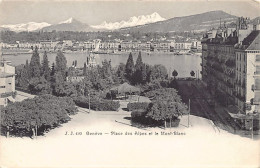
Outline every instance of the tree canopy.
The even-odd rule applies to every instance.
[[[183,103],[182,102],[180,96],[178,95],[176,90],[172,88],[162,88],[164,89],[159,89],[147,92],[145,95],[148,97],[150,97],[152,100],[152,105],[148,110],[147,117],[149,117],[155,120],[162,120],[171,119],[175,117],[176,118],[179,116],[184,114],[187,113],[187,106]]]
[[[42,96],[38,96],[32,99],[27,99],[21,102],[12,103],[7,106],[1,110],[1,126],[7,128],[5,127],[9,127],[15,134],[18,132],[31,132],[31,129],[38,128],[43,131],[47,128],[52,128],[64,122],[66,122],[70,119],[69,114],[75,114],[76,108],[74,103],[71,98],[60,98],[50,95],[44,95]]]

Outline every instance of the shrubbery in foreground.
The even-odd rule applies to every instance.
[[[31,132],[33,132],[33,136],[40,134],[44,132],[48,129],[53,128],[61,124],[70,120],[69,115],[76,113],[77,109],[72,99],[67,97],[57,97],[50,95],[41,95],[43,96],[38,96],[32,99],[27,99],[21,102],[10,103],[9,105],[1,110],[1,123],[2,129],[8,133],[6,134],[12,133],[16,135],[19,134],[22,136],[27,135],[31,135]]]

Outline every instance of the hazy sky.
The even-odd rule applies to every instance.
[[[162,1],[158,2],[154,1],[115,1],[111,2],[97,1],[77,1],[75,2],[69,1],[10,1],[0,0],[0,25],[7,24],[27,23],[31,21],[38,22],[47,22],[53,24],[67,19],[71,17],[88,24],[93,25],[102,23],[104,21],[112,22],[126,20],[132,16],[145,15],[157,12],[163,17],[167,19],[179,16],[184,16],[216,10],[222,10],[233,15],[240,16],[246,16],[252,18],[260,15],[260,6],[259,2],[251,1],[200,1]]]

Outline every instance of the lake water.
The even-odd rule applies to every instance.
[[[175,55],[172,53],[151,53],[147,54],[142,52],[142,56],[143,62],[151,65],[160,64],[164,65],[167,69],[169,74],[171,72],[175,69],[178,73],[178,77],[190,77],[190,71],[192,70],[196,72],[201,70],[201,65],[200,67],[201,60],[200,56],[196,55]],[[113,67],[115,67],[121,63],[126,63],[129,53],[123,53],[119,54],[97,54],[96,56],[96,60],[98,64],[101,64],[103,60],[108,59],[106,60],[111,60],[111,63]],[[78,67],[83,67],[84,63],[88,54],[89,53],[66,53],[64,54],[66,57],[68,66],[71,66],[73,61],[77,60]],[[2,55],[5,60],[11,61],[13,65],[16,65],[25,64],[26,60],[30,61],[31,57],[31,54],[21,54],[17,55]],[[50,64],[50,65],[54,62],[55,62],[56,53],[48,53],[48,57]],[[134,62],[136,61],[138,54],[139,53],[131,53],[133,54]],[[40,53],[40,57],[42,60],[43,54],[44,53]]]

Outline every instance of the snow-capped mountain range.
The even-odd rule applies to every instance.
[[[102,24],[98,25],[92,25],[91,27],[98,29],[102,29],[113,30],[127,27],[131,27],[135,26],[142,25],[150,23],[159,22],[157,21],[162,21],[166,20],[166,19],[162,17],[157,13],[155,12],[150,15],[148,15],[134,16],[128,19],[130,20],[126,21],[123,21],[125,20],[118,22],[113,22],[115,23],[109,22],[108,24],[105,20]]]
[[[17,32],[26,31],[34,31],[39,30],[43,28],[51,25],[51,24],[44,22],[39,23],[35,22],[30,22],[26,23],[18,24],[10,25],[12,24],[8,25],[4,25],[0,26],[1,28]]]
[[[93,25],[89,26],[89,25],[85,23],[81,23],[81,22],[73,18],[69,18],[68,20],[62,21],[56,24],[51,25],[51,24],[44,22],[39,23],[35,22],[24,23],[11,25],[4,25],[0,26],[0,29],[9,30],[17,32],[26,31],[31,31],[46,30],[48,31],[57,29],[63,31],[84,31],[91,30],[89,31],[102,30],[115,30],[117,29],[129,27],[142,25],[150,23],[152,23],[165,20],[165,18],[163,18],[157,13],[155,12],[150,15],[133,16],[126,21],[125,20],[118,22],[113,22],[115,23],[109,22],[109,23],[105,21],[101,24],[99,25]],[[73,29],[71,28],[75,28],[75,30]]]
[[[9,25],[4,25],[0,26],[0,31],[6,30],[10,30],[18,32],[23,31],[39,31],[39,30],[48,32],[53,31],[81,31],[85,32],[102,31],[114,31],[114,30],[122,32],[160,32],[183,31],[203,31],[218,27],[220,22],[220,18],[227,25],[231,24],[236,23],[237,16],[231,15],[223,11],[210,11],[208,12],[186,16],[176,17],[168,19],[163,18],[156,12],[150,15],[133,16],[126,21],[115,22],[113,23],[104,22],[99,25],[90,25],[81,22],[73,18],[60,22],[56,24],[51,24],[44,22],[41,23],[31,22],[23,24]]]

